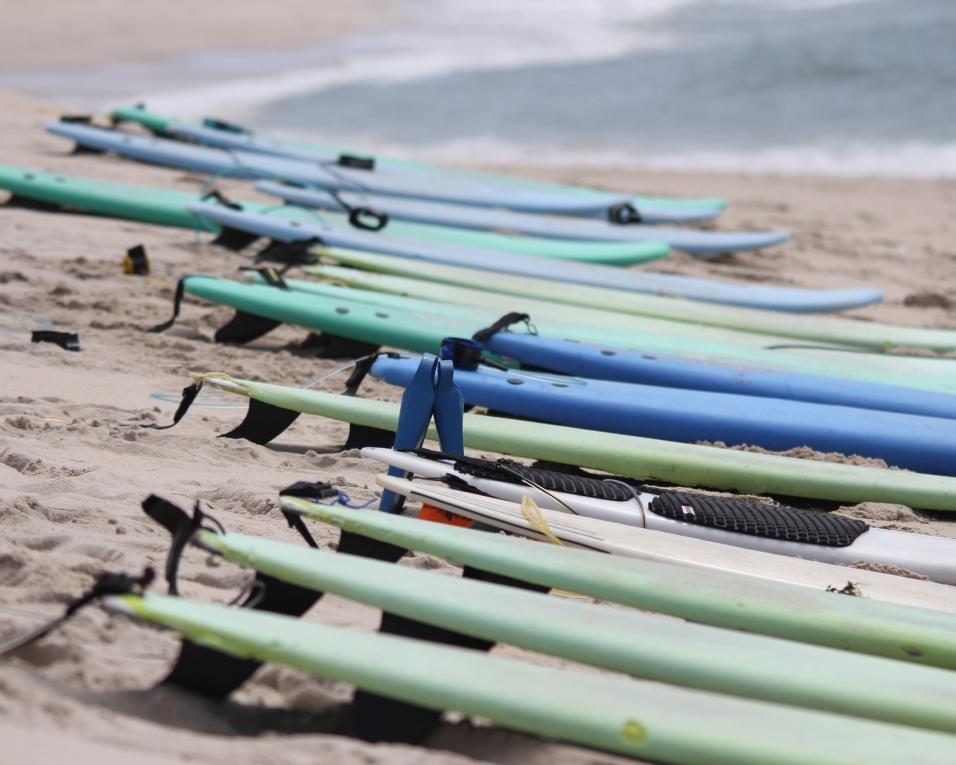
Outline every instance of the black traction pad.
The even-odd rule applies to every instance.
[[[480,478],[515,483],[522,483],[526,480],[535,483],[547,490],[567,493],[574,495],[610,501],[627,501],[633,499],[634,495],[630,489],[620,483],[529,467],[510,461],[494,461],[470,458],[456,460],[454,468],[460,472]]]
[[[682,522],[776,540],[834,547],[845,547],[850,545],[870,527],[864,521],[817,511],[805,510],[784,506],[776,506],[706,495],[675,492],[661,493],[647,508],[655,514]]]

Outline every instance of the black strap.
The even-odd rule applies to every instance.
[[[202,201],[205,201],[211,199],[228,208],[235,210],[242,210],[244,206],[226,197],[219,189],[211,189],[201,197]]]
[[[341,166],[356,169],[367,170],[372,171],[375,167],[375,159],[371,157],[366,157],[354,155],[346,153],[341,153],[337,159],[337,164]]]
[[[201,122],[202,126],[208,128],[236,134],[251,135],[252,131],[238,124],[216,118],[204,117]]]
[[[642,222],[642,218],[637,208],[632,203],[620,203],[610,207],[608,211],[608,221],[613,224],[625,225],[638,223]]]
[[[173,416],[173,420],[170,424],[161,426],[154,423],[141,424],[141,427],[158,430],[168,429],[174,427],[185,415],[198,395],[202,388],[202,383],[193,383],[184,388],[182,392],[182,398]]]
[[[474,333],[472,339],[481,343],[485,342],[494,335],[517,323],[525,322],[530,327],[530,317],[527,313],[511,312],[503,316],[491,325]]]
[[[384,228],[387,224],[389,220],[389,216],[385,212],[371,207],[363,206],[350,209],[348,219],[352,226],[360,229],[372,231],[378,231]]]
[[[165,577],[170,595],[179,595],[177,582],[179,565],[183,553],[197,531],[204,529],[222,532],[224,530],[221,524],[203,511],[197,501],[191,516],[176,505],[156,495],[151,495],[141,503],[144,512],[170,532],[172,540],[165,566]],[[217,528],[211,529],[203,524],[208,520]]]
[[[146,567],[138,578],[122,573],[104,572],[99,575],[90,589],[68,604],[63,614],[27,632],[0,643],[0,655],[1,657],[35,642],[66,622],[84,607],[101,598],[110,595],[119,595],[142,592],[149,586],[155,577],[155,571],[150,567]]]
[[[78,333],[67,332],[48,330],[34,330],[31,335],[31,343],[37,343],[46,342],[55,344],[66,350],[76,352],[80,351]]]
[[[147,329],[146,332],[151,333],[158,333],[165,332],[173,326],[180,313],[181,305],[184,296],[185,280],[190,277],[188,275],[182,277],[178,280],[173,299],[173,314],[170,319],[162,323]]]

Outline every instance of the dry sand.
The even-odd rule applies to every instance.
[[[270,448],[213,438],[239,421],[243,408],[196,408],[175,430],[143,430],[142,423],[168,422],[174,405],[149,398],[154,391],[176,395],[186,383],[186,370],[219,370],[278,383],[303,384],[337,364],[305,357],[289,346],[305,334],[285,327],[244,349],[212,344],[211,334],[229,312],[188,300],[177,328],[164,335],[144,335],[143,328],[168,317],[174,281],[185,272],[231,275],[246,258],[208,246],[208,236],[138,223],[0,207],[0,516],[5,530],[0,544],[0,634],[34,624],[33,614],[54,614],[102,569],[131,570],[162,562],[168,539],[138,509],[142,498],[155,492],[187,506],[199,498],[231,530],[295,541],[273,511],[276,491],[302,478],[331,480],[361,500],[372,496],[376,468],[352,452],[336,452],[346,432],[342,425],[304,416]],[[324,733],[349,689],[277,667],[264,668],[228,704],[208,704],[175,693],[145,690],[165,673],[178,643],[175,638],[90,609],[71,624],[0,667],[0,733],[5,761],[40,764],[67,757],[74,763],[248,763],[417,762],[612,763],[618,759],[492,729],[448,724],[428,742],[431,748],[368,745]],[[952,182],[759,177],[710,174],[615,173],[581,168],[563,171],[528,169],[540,177],[661,193],[727,196],[733,203],[719,224],[726,228],[788,227],[796,240],[775,250],[706,261],[674,254],[663,265],[668,271],[808,286],[871,284],[886,289],[887,302],[856,312],[863,317],[921,326],[956,327],[956,233],[951,215],[956,188]],[[68,155],[66,146],[40,129],[57,110],[11,92],[0,94],[0,161],[126,182],[196,190],[202,180],[113,158]],[[191,554],[182,573],[189,594],[222,601],[233,597],[246,575]],[[950,522],[903,507],[869,504],[846,510],[880,526],[953,536]],[[366,629],[376,625],[376,611],[328,597],[308,617]],[[28,331],[37,319],[80,333],[81,353],[30,343]],[[126,276],[119,267],[125,249],[143,242],[154,267],[149,278]],[[372,383],[365,394],[396,398],[396,392]],[[14,37],[25,67],[34,64],[31,51]],[[420,555],[407,563],[452,569]],[[248,44],[268,44],[274,39],[265,30]],[[152,24],[166,14],[144,7]],[[143,47],[144,56],[175,53]],[[339,391],[342,377],[323,384]],[[181,51],[197,43],[186,34]]]

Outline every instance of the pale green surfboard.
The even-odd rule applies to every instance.
[[[576,670],[550,668],[473,651],[387,635],[329,626],[262,612],[192,602],[178,597],[150,595],[110,597],[105,604],[112,610],[179,631],[191,641],[241,657],[282,663],[322,677],[351,683],[365,690],[439,710],[449,709],[484,717],[508,728],[674,765],[754,764],[778,763],[816,765],[897,763],[915,759],[930,765],[951,763],[956,737],[924,730],[787,707]]]
[[[648,611],[679,617],[693,622],[948,669],[956,669],[956,614],[875,601],[814,588],[732,573],[552,545],[374,511],[358,511],[283,496],[283,508],[360,535],[441,557],[455,563]]]
[[[897,503],[923,509],[956,510],[956,478],[801,459],[635,437],[499,417],[464,414],[464,444],[472,448],[595,469],[633,478],[663,481],[683,486],[700,486],[744,493],[794,496],[852,503],[875,501]],[[218,372],[193,378],[217,388],[286,409],[394,432],[398,418],[399,404],[231,378]],[[437,436],[431,429],[429,439]]]
[[[777,336],[812,342],[839,343],[880,352],[892,347],[910,347],[946,351],[956,349],[956,330],[929,329],[818,315],[801,315],[799,319],[777,312],[717,305],[671,297],[658,296],[519,276],[346,250],[335,249],[327,253],[338,262],[359,269],[437,283],[434,287],[421,287],[420,292],[434,295],[451,294],[444,291],[440,284],[467,288],[476,291],[502,294],[598,309],[624,314],[653,317],[704,326],[722,327],[743,332]],[[349,282],[368,288],[386,289],[384,282],[363,281],[361,274],[353,274]]]
[[[342,553],[333,553],[249,536],[203,532],[197,536],[206,549],[218,550],[227,560],[300,586],[345,597],[413,619],[491,641],[506,643],[651,680],[753,699],[956,733],[956,692],[950,672],[905,663],[666,619],[633,610],[612,608],[459,577],[454,577]]]

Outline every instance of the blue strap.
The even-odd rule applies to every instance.
[[[434,415],[442,450],[447,453],[463,455],[463,425],[464,399],[453,382],[454,368],[452,361],[441,361],[431,354],[423,354],[419,366],[403,394],[393,449],[414,449],[422,446],[431,420]],[[405,497],[386,490],[382,495],[378,510],[391,513],[400,513],[404,506]],[[407,477],[411,474],[399,468],[390,467],[387,474],[397,477]]]

